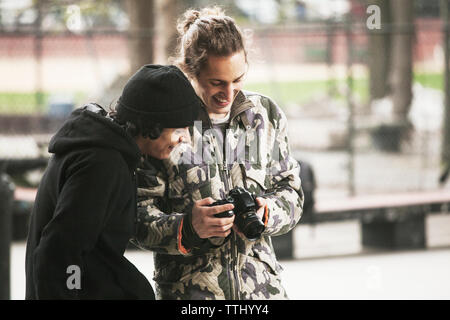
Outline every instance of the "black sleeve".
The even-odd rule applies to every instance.
[[[67,281],[70,275],[67,269],[71,266],[78,266],[83,274],[84,267],[83,256],[94,248],[98,238],[111,213],[108,208],[112,208],[111,204],[120,200],[118,193],[121,184],[125,183],[123,171],[121,167],[122,160],[119,154],[114,151],[105,151],[89,153],[80,161],[68,169],[66,179],[58,197],[56,208],[52,219],[43,230],[40,241],[33,255],[35,288],[38,299],[78,299],[78,290],[68,290]]]

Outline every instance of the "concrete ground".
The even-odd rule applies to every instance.
[[[435,249],[431,250],[415,251],[396,253],[384,253],[323,259],[318,259],[281,262],[285,270],[283,276],[284,284],[291,299],[353,299],[357,300],[398,299],[414,300],[419,299],[450,299],[450,249]]]

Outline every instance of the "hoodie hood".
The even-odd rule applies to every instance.
[[[111,119],[106,117],[106,111],[97,105],[89,104],[72,112],[63,125],[52,138],[49,145],[48,152],[56,154],[64,154],[75,150],[95,147],[102,148],[110,148],[120,152],[130,167],[136,168],[141,155],[139,148],[133,138],[124,131],[118,124],[114,123]]]

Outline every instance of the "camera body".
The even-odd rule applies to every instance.
[[[264,224],[256,214],[258,206],[256,202],[256,196],[252,194],[240,187],[236,187],[230,191],[225,199],[219,200],[209,206],[214,206],[221,205],[230,203],[234,205],[234,209],[216,214],[215,217],[219,218],[230,217],[234,215],[236,216],[234,222],[238,228],[246,237],[249,241],[254,241],[260,238],[262,233],[265,229]]]

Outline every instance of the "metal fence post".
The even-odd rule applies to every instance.
[[[354,116],[353,87],[353,73],[352,69],[353,61],[353,50],[352,19],[350,15],[347,15],[345,22],[345,30],[347,50],[347,63],[346,61],[347,75],[346,80],[347,84],[346,101],[347,99],[348,113],[347,123],[348,133],[347,143],[348,161],[348,189],[350,197],[355,195],[355,163],[354,165],[355,160],[354,139],[356,134],[355,129]]]
[[[441,176],[441,183],[444,184],[449,174],[450,168],[450,97],[450,68],[449,64],[450,60],[450,40],[449,42],[450,34],[450,21],[449,10],[450,4],[449,0],[441,0],[440,5],[443,33],[444,62],[444,114],[441,158],[442,165],[444,170]]]
[[[0,171],[0,300],[10,300],[10,251],[12,230],[12,214],[13,202],[14,186],[9,180],[7,175]]]

